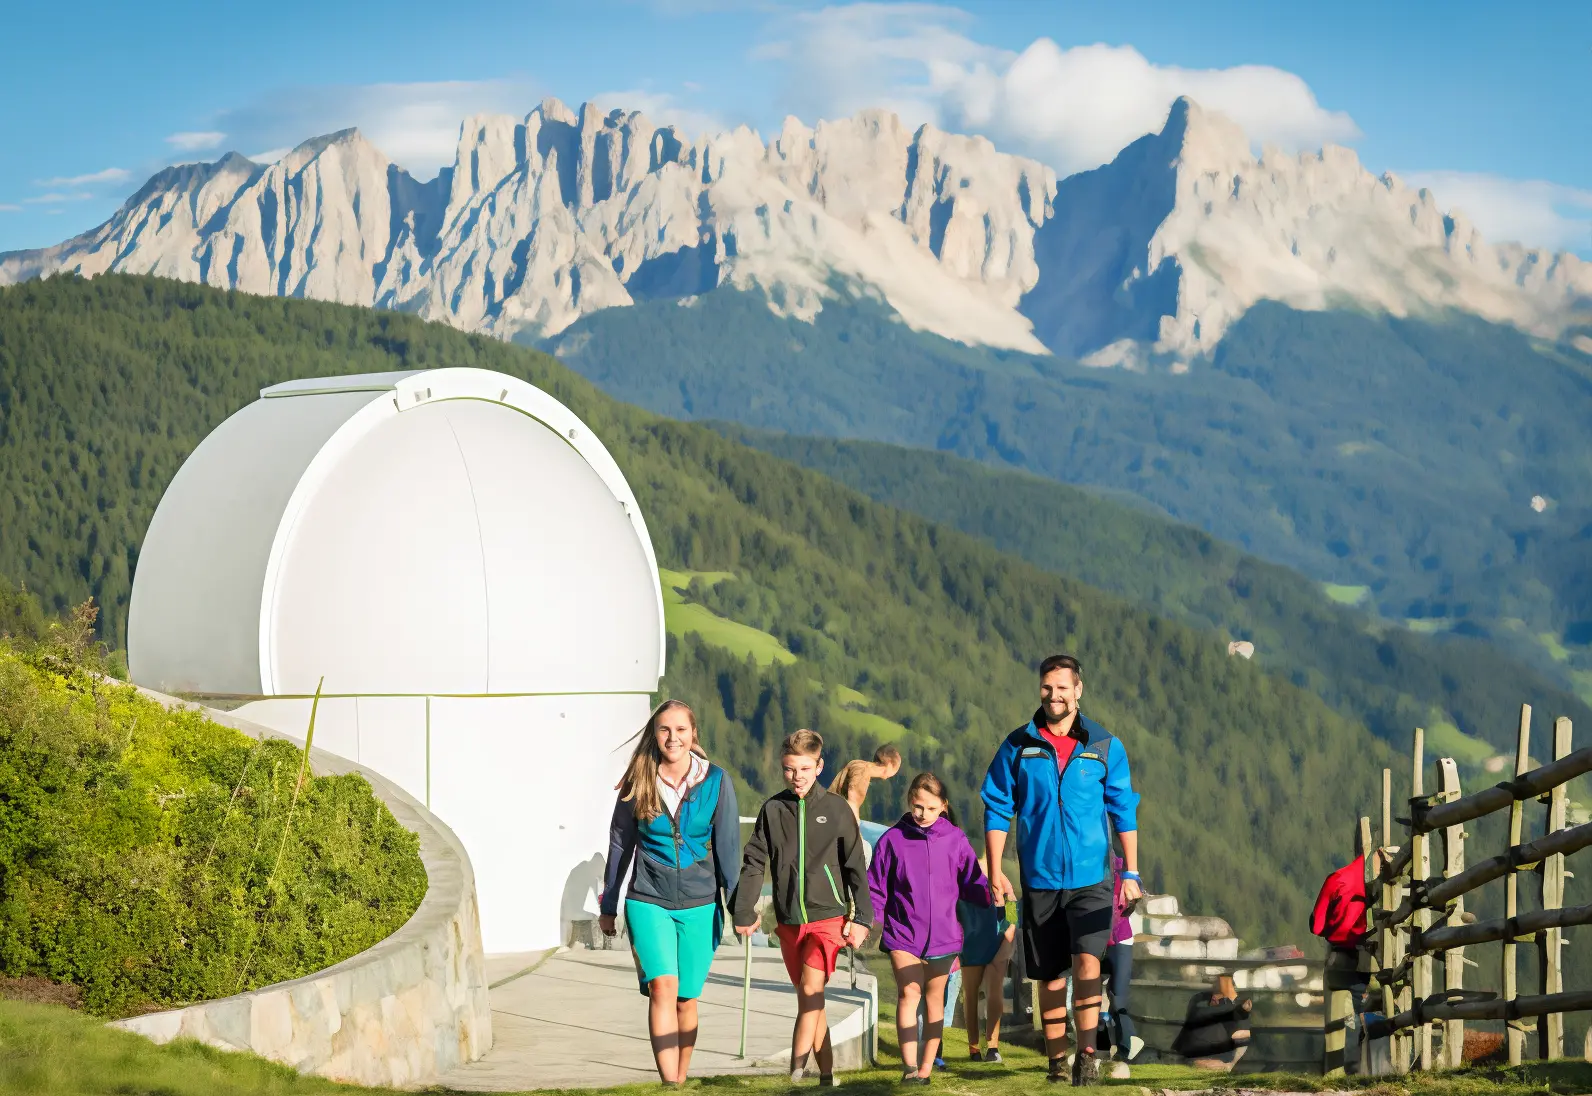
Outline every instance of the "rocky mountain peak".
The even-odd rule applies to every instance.
[[[1060,180],[1040,162],[1000,152],[986,138],[905,125],[893,112],[875,109],[809,126],[791,116],[768,143],[747,127],[693,139],[634,112],[545,99],[522,117],[483,113],[462,121],[453,164],[428,183],[413,179],[354,128],[312,138],[269,166],[230,153],[214,163],[179,165],[158,173],[105,224],[52,248],[0,256],[0,284],[62,270],[148,272],[245,290],[399,308],[502,337],[553,335],[591,311],[732,286],[763,292],[774,311],[807,319],[852,294],[883,300],[909,326],[968,343],[1063,354],[1101,365],[1186,364],[1207,353],[1253,302],[1272,298],[1306,310],[1350,305],[1401,314],[1457,308],[1553,337],[1590,318],[1592,271],[1572,256],[1487,244],[1463,216],[1391,175],[1372,176],[1351,150],[1334,146],[1296,155],[1269,147],[1256,156],[1238,125],[1184,97],[1173,103],[1162,129],[1130,143],[1109,165]]]

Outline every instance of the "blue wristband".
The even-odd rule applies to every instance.
[[[1130,880],[1137,882],[1141,881],[1139,873],[1135,871],[1123,871],[1119,873],[1121,879]]]

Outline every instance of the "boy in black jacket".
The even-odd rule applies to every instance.
[[[766,870],[771,879],[778,938],[789,976],[798,993],[798,1011],[793,1034],[791,1080],[800,1082],[808,1053],[816,1051],[821,1085],[833,1085],[833,1052],[826,1021],[824,991],[842,946],[860,947],[866,940],[873,919],[863,843],[855,816],[846,800],[825,790],[817,779],[822,770],[822,738],[815,731],[799,729],[782,742],[782,774],[788,789],[763,802],[743,855],[742,872],[732,900],[735,931],[748,937],[757,926],[756,906]]]

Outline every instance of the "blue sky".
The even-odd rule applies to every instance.
[[[1065,172],[1093,166],[1159,122],[1172,95],[1184,92],[1237,116],[1253,140],[1309,149],[1329,140],[1356,148],[1365,164],[1432,186],[1442,204],[1465,208],[1490,238],[1592,251],[1592,3],[1339,3],[1333,7],[1225,2],[880,4],[818,5],[727,0],[587,0],[571,2],[317,4],[280,0],[269,7],[189,3],[13,6],[0,49],[0,251],[51,244],[99,223],[164,163],[216,157],[228,149],[266,157],[319,133],[357,124],[397,161],[427,178],[448,158],[460,118],[481,109],[523,114],[544,95],[630,107],[696,131],[744,123],[770,134],[788,112],[810,121],[871,105],[891,106],[915,121],[988,134],[1003,148],[1038,156]]]

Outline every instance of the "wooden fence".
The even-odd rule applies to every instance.
[[[1567,826],[1567,782],[1592,770],[1592,747],[1571,752],[1571,721],[1563,717],[1554,722],[1553,761],[1528,770],[1531,708],[1522,706],[1513,779],[1468,795],[1461,795],[1457,766],[1451,757],[1439,760],[1440,789],[1425,792],[1424,731],[1415,729],[1408,818],[1393,818],[1391,770],[1383,770],[1381,842],[1373,846],[1370,818],[1360,817],[1356,845],[1365,858],[1369,937],[1357,952],[1333,949],[1327,968],[1326,1073],[1343,1072],[1347,1022],[1353,1014],[1352,986],[1368,984],[1382,1018],[1365,1025],[1361,1041],[1390,1037],[1392,1068],[1399,1072],[1461,1065],[1465,1020],[1505,1020],[1508,1060],[1517,1065],[1526,1055],[1528,1035],[1535,1031],[1537,1058],[1564,1056],[1563,1013],[1592,1009],[1592,990],[1564,991],[1560,961],[1564,927],[1592,923],[1592,905],[1564,909],[1565,856],[1592,844],[1592,823]],[[1464,824],[1504,810],[1508,812],[1508,843],[1502,853],[1466,867]],[[1478,964],[1463,954],[1468,946],[1501,942],[1499,992],[1464,990],[1464,966]],[[1504,917],[1481,922],[1464,910],[1465,895],[1501,878],[1504,885]],[[1536,945],[1540,985],[1535,994],[1521,995],[1517,982],[1517,949],[1522,944]],[[1519,874],[1538,871],[1542,880],[1542,909],[1519,913]],[[1543,837],[1522,843],[1526,806],[1533,799],[1547,808]],[[1442,872],[1433,875],[1433,836],[1440,836]],[[1405,841],[1394,844],[1394,823],[1405,830]],[[1442,987],[1433,986],[1440,965]]]

